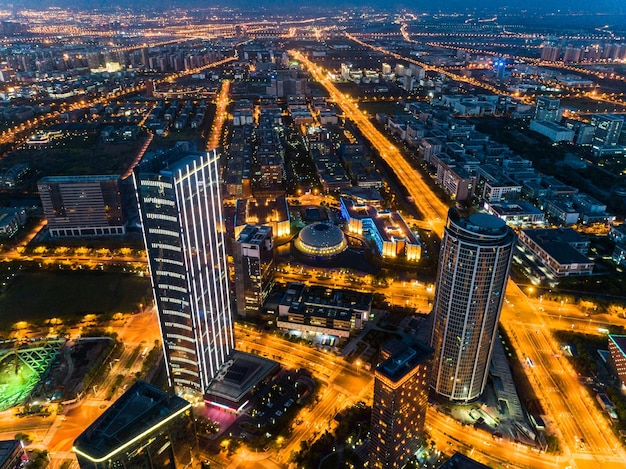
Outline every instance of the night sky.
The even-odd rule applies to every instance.
[[[217,1],[209,0],[30,0],[19,0],[12,2],[0,1],[0,5],[13,5],[17,7],[35,7],[58,6],[88,8],[105,8],[114,6],[131,7],[154,7],[165,8],[194,6],[199,7],[232,6],[256,9],[261,6],[273,9],[279,8],[283,11],[303,6],[310,7],[348,7],[369,6],[395,10],[405,8],[411,11],[464,11],[476,9],[488,9],[493,10],[505,7],[511,10],[518,11],[523,8],[533,10],[594,13],[598,12],[609,13],[626,13],[626,2],[622,0],[595,0],[591,3],[587,0],[526,0],[522,3],[518,0],[447,0],[443,2],[439,0],[423,0],[415,1],[389,0],[385,1],[377,0],[318,0],[314,2],[303,0],[223,0]]]

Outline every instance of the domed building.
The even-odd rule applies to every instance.
[[[308,256],[329,258],[343,252],[347,247],[347,243],[344,235],[339,227],[323,222],[319,222],[307,226],[301,230],[298,237],[295,242],[295,246],[299,251]]]

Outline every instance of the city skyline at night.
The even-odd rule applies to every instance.
[[[626,336],[626,223],[626,10],[621,1],[603,0],[590,5],[580,1],[407,3],[238,1],[209,4],[200,1],[100,2],[48,0],[0,3],[0,341],[0,442],[12,464],[53,469],[142,465],[157,468],[391,468],[500,467],[548,469],[617,469],[626,465],[626,404],[620,339]]]

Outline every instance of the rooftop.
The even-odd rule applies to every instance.
[[[433,349],[426,345],[419,342],[415,342],[400,348],[387,359],[378,365],[376,369],[376,373],[380,374],[389,379],[396,382],[403,378],[406,374],[413,370],[417,365],[421,364],[430,358],[433,353]]]
[[[272,230],[271,226],[246,225],[240,233],[237,239],[237,243],[245,243],[257,245],[264,243],[267,236],[271,234]]]
[[[0,441],[0,467],[5,467],[4,465],[10,462],[16,450],[16,448],[21,447],[23,448],[21,440],[14,439],[16,440],[4,440]]]
[[[257,198],[241,199],[237,200],[235,219],[235,226],[239,226],[251,223],[265,224],[271,222],[280,222],[289,220],[289,212],[287,202],[285,197],[278,197],[276,198]]]
[[[91,459],[106,460],[138,441],[167,421],[171,420],[191,407],[190,403],[176,395],[169,395],[144,381],[137,381],[74,441],[74,451]]]
[[[207,397],[210,401],[214,401],[221,405],[225,404],[237,408],[241,405],[243,400],[254,387],[267,376],[279,367],[278,363],[268,359],[259,356],[238,351],[234,351],[229,359],[222,367],[219,371],[217,376],[210,384],[207,391]]]
[[[322,222],[318,222],[307,226],[300,231],[299,240],[306,246],[312,249],[326,249],[345,244],[345,240],[344,235],[340,228],[334,225]]]
[[[610,342],[613,342],[617,347],[621,353],[622,355],[626,356],[626,335],[616,335],[612,334],[608,336]]]
[[[341,196],[341,203],[345,208],[351,219],[371,219],[376,229],[382,240],[389,241],[404,239],[411,244],[421,244],[418,238],[412,231],[400,213],[395,211],[378,211],[373,205],[363,205],[357,204],[352,200]]]
[[[500,216],[525,215],[539,215],[544,213],[539,209],[530,203],[525,201],[521,201],[516,203],[488,203],[493,212]]]
[[[465,217],[460,214],[455,208],[449,209],[447,226],[455,226],[467,233],[475,234],[482,238],[488,239],[504,237],[510,234],[510,230],[507,226],[505,221],[493,215],[482,213],[475,213]]]
[[[368,293],[363,293],[350,290],[336,289],[329,288],[322,286],[311,286],[303,292],[301,301],[303,304],[318,305],[324,305],[349,310],[347,309],[365,310],[369,311],[372,303],[372,295]]]
[[[534,241],[539,244],[552,242],[575,243],[587,242],[587,239],[577,231],[571,228],[542,228],[536,229],[523,230],[523,233]]]
[[[525,235],[529,238],[551,257],[561,265],[568,264],[588,264],[593,262],[571,244],[585,243],[586,241],[579,233],[572,229],[561,228],[555,229],[544,229],[522,230]]]
[[[120,179],[120,175],[80,175],[78,176],[48,176],[43,178],[38,181],[41,183],[78,183],[83,182],[106,181],[114,181]]]

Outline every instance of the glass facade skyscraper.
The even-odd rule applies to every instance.
[[[484,390],[494,343],[515,242],[515,235],[502,219],[481,212],[462,218],[455,209],[450,209],[441,247],[433,312],[434,317],[430,343],[435,352],[431,385],[436,393],[452,401],[467,402],[478,398]]]
[[[234,340],[224,237],[221,227],[223,218],[219,179],[219,156],[215,150],[208,152],[188,152],[176,147],[171,152],[144,160],[135,170],[135,183],[148,258],[153,291],[158,314],[170,383],[179,391],[188,391],[204,394],[209,384],[234,348]]]

